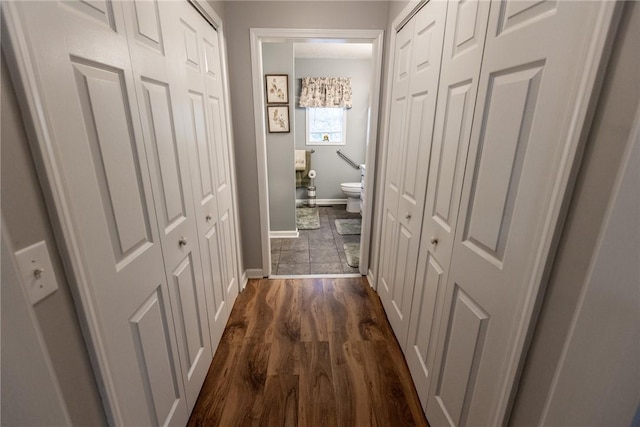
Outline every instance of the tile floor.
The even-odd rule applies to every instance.
[[[347,263],[343,247],[343,243],[356,243],[360,241],[360,235],[338,235],[335,225],[335,219],[350,218],[360,218],[359,213],[347,213],[344,205],[318,206],[321,229],[312,230],[300,230],[298,239],[282,238],[271,238],[272,275],[332,274],[348,274],[359,273],[359,269],[350,267]]]

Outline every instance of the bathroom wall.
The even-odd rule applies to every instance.
[[[289,74],[289,97],[290,133],[266,133],[266,142],[268,173],[270,231],[296,231],[295,204],[295,178],[294,155],[294,123],[293,119],[294,101],[293,83],[294,67],[293,43],[263,43],[263,74]],[[266,115],[266,105],[264,111]]]
[[[368,125],[369,99],[371,84],[371,60],[361,59],[321,59],[295,58],[295,94],[296,98],[295,119],[295,148],[304,150],[315,149],[311,157],[312,167],[318,173],[315,182],[317,199],[343,199],[347,197],[340,191],[340,182],[360,182],[360,171],[355,169],[338,156],[336,152],[339,149],[358,164],[365,163],[366,144]],[[353,107],[347,110],[346,139],[346,145],[332,146],[306,145],[306,108],[298,107],[302,77],[352,77]],[[299,187],[296,191],[298,199],[306,199],[306,189]]]

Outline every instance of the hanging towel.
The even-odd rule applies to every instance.
[[[296,170],[295,173],[296,187],[308,187],[310,184],[310,179],[308,176],[309,171],[311,167],[311,152],[307,150],[299,150],[304,152],[305,166],[304,170]]]
[[[306,151],[304,150],[295,150],[295,170],[298,171],[304,171],[306,168]]]

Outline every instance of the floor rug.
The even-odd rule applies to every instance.
[[[318,209],[316,208],[296,208],[296,216],[297,228],[300,230],[306,230],[319,229],[320,225]]]
[[[359,267],[360,243],[344,243],[343,246],[348,266],[355,268]]]
[[[336,219],[335,221],[336,227],[338,234],[343,235],[357,235],[361,234],[361,221],[360,217],[355,219]]]

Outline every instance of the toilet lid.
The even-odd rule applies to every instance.
[[[361,187],[361,183],[359,182],[354,182],[350,183],[341,183],[341,186],[347,188],[360,189]]]

